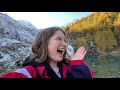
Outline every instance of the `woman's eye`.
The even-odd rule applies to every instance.
[[[67,43],[67,42],[66,38],[64,41]]]
[[[58,37],[59,38],[57,38],[60,42],[62,39]]]

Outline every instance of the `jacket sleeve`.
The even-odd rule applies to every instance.
[[[30,66],[32,65],[27,65],[29,66],[26,66],[22,68],[17,69],[16,71],[7,73],[1,76],[0,77],[1,78],[36,78],[36,72],[34,68],[35,67]]]
[[[70,63],[70,67],[69,65],[70,69],[69,71],[71,72],[68,73],[68,77],[75,78],[93,78],[94,77],[94,73],[92,69],[90,67],[89,68],[87,64],[85,64],[83,60],[76,60],[72,61],[71,59]]]
[[[1,76],[0,77],[1,78],[27,78],[27,76],[21,73],[15,72],[10,72],[5,74]]]

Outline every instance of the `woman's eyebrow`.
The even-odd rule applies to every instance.
[[[58,37],[66,39],[66,37],[58,36],[56,37]]]

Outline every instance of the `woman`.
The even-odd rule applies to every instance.
[[[93,78],[93,72],[84,62],[84,60],[83,60],[86,54],[86,51],[84,47],[83,46],[78,49],[76,53],[71,56],[71,60],[68,60],[66,57],[66,50],[67,42],[65,33],[61,28],[57,27],[49,27],[51,28],[46,28],[39,32],[36,37],[32,45],[32,54],[27,58],[23,64],[23,68],[17,69],[16,71],[7,73],[0,77],[3,78]]]

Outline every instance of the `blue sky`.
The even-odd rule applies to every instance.
[[[61,26],[66,25],[66,24],[71,22],[75,20],[75,19],[79,19],[86,16],[90,15],[92,12],[3,12],[1,13],[5,13],[11,17],[16,20],[24,20],[29,22],[34,25],[37,29],[40,29],[52,26]]]

